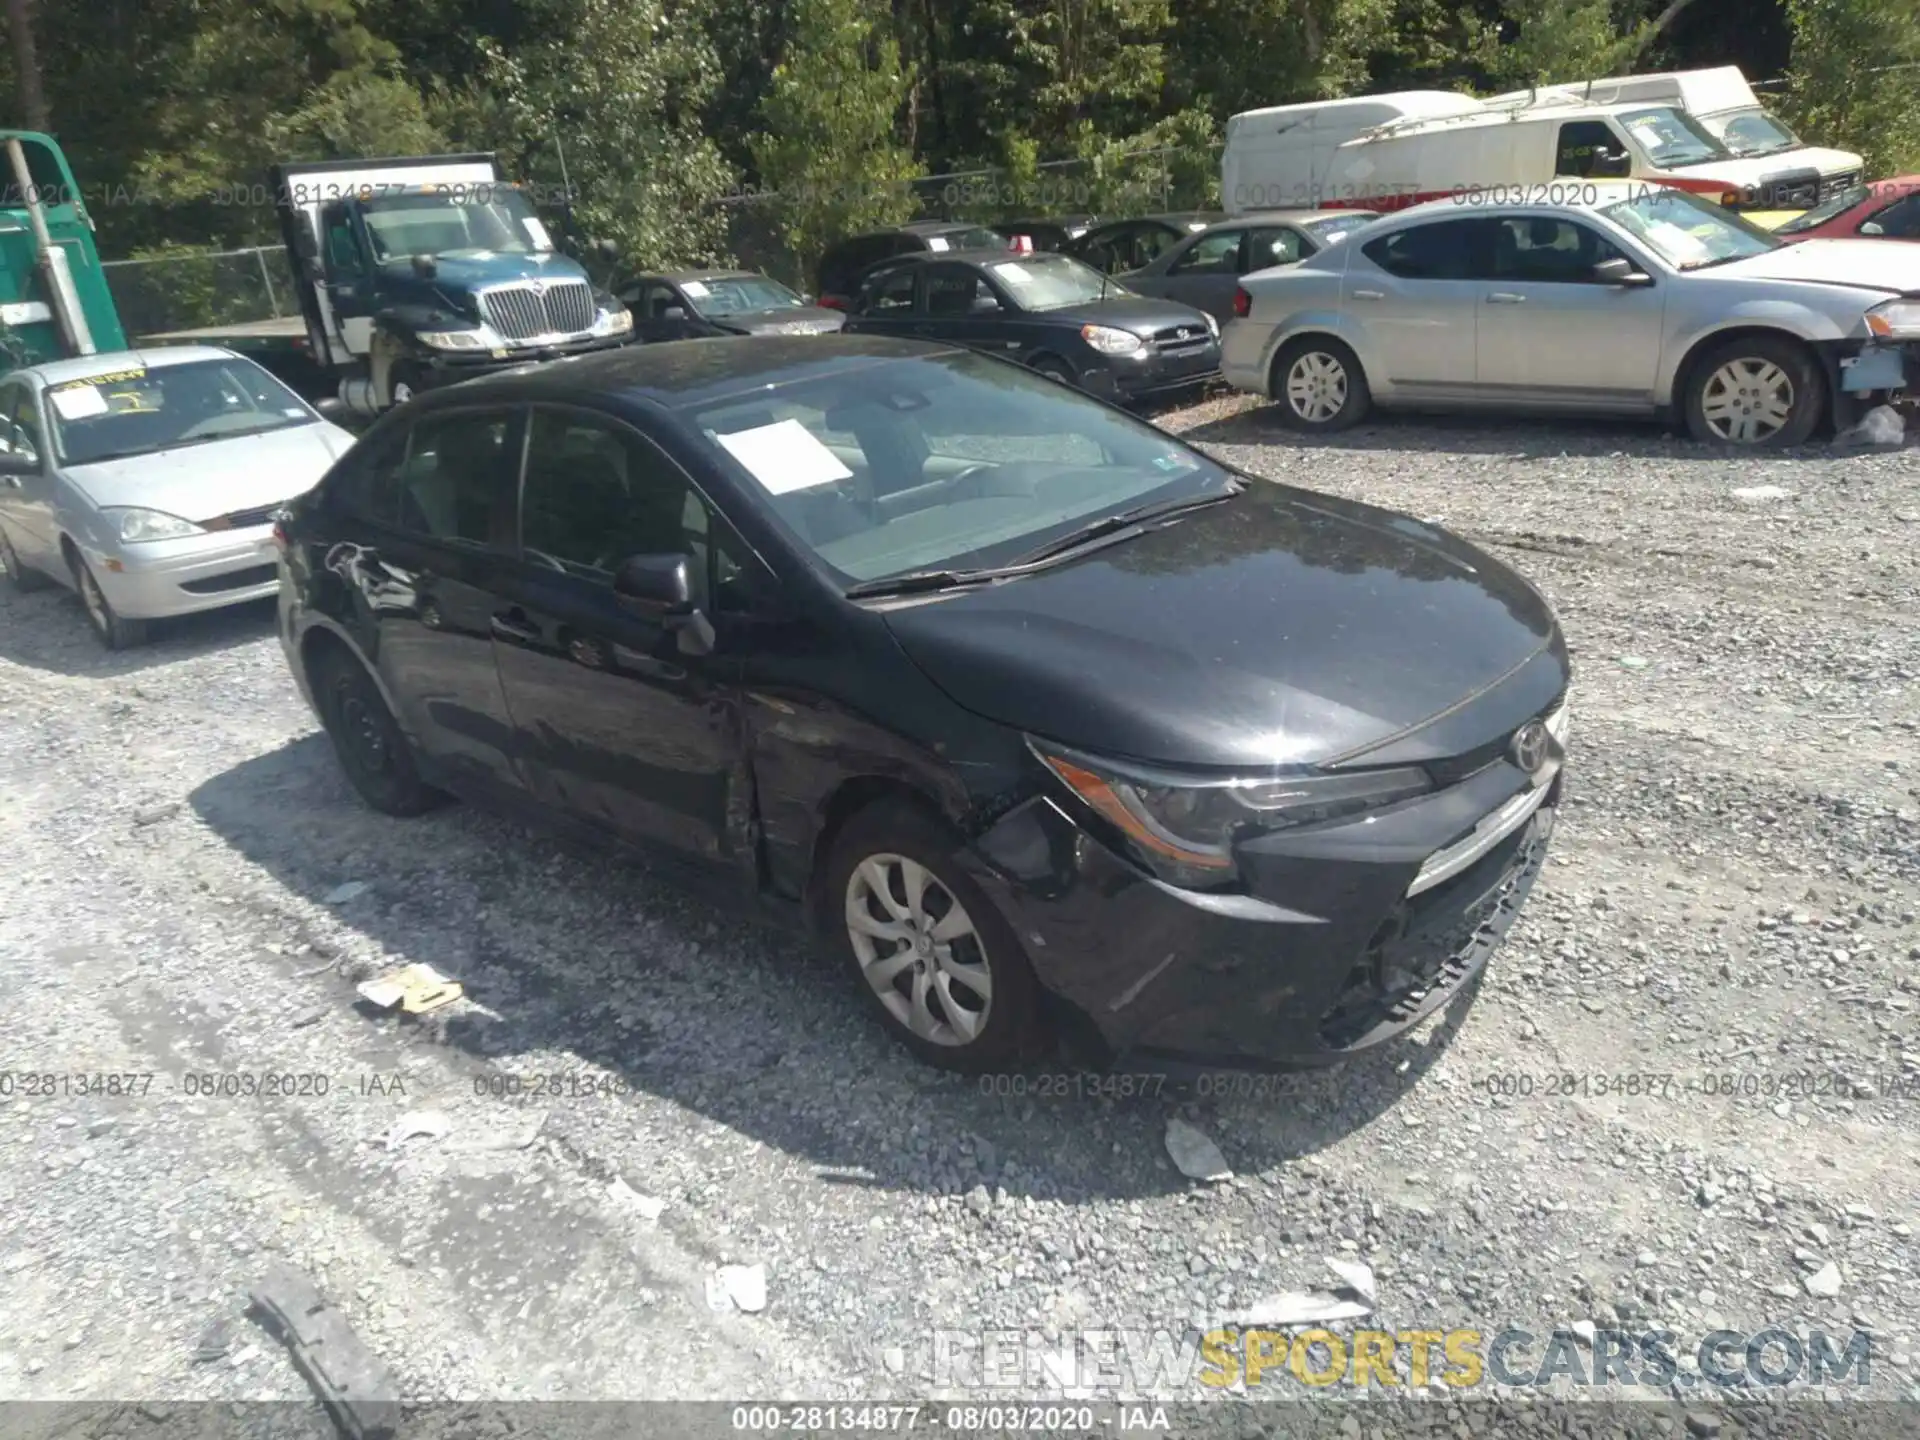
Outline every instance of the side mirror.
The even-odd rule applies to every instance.
[[[1596,147],[1593,156],[1592,174],[1596,177],[1609,178],[1628,177],[1631,173],[1632,162],[1630,155],[1623,151],[1616,151],[1603,147]]]
[[[670,305],[663,308],[659,313],[659,317],[666,320],[677,321],[686,319],[688,313],[683,306],[675,305]]]
[[[411,258],[411,265],[415,274],[422,278],[432,278],[437,275],[437,264],[432,256],[415,254]]]
[[[297,256],[303,261],[309,261],[316,257],[318,250],[317,242],[313,232],[303,224],[296,229],[294,237],[294,249]]]
[[[1594,265],[1592,272],[1595,280],[1605,284],[1628,287],[1639,287],[1650,286],[1653,282],[1651,277],[1635,269],[1631,261],[1619,256]]]
[[[996,299],[989,295],[976,295],[970,303],[970,314],[992,314],[999,313],[1002,307]]]
[[[1885,232],[1884,227],[1877,222],[1869,220],[1861,224],[1858,228],[1858,234],[1866,236],[1883,236]]]
[[[325,269],[323,261],[318,255],[310,254],[304,258],[303,265],[304,271],[308,278],[316,282],[324,281],[325,277]]]
[[[16,450],[0,450],[0,475],[13,476],[37,475],[41,473],[41,463],[37,457]]]
[[[591,242],[594,252],[601,258],[610,262],[619,259],[621,252],[620,247],[616,241],[609,239],[600,239]]]
[[[691,561],[685,554],[642,554],[629,557],[616,571],[613,583],[615,594],[636,606],[666,616],[686,613],[692,606]]]

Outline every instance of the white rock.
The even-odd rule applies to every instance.
[[[1830,1261],[1803,1281],[1808,1294],[1818,1297],[1831,1298],[1836,1296],[1840,1293],[1842,1283],[1840,1271],[1836,1263]]]
[[[759,1313],[766,1308],[768,1295],[765,1265],[756,1264],[751,1266],[728,1265],[720,1267],[714,1278],[721,1292],[732,1305],[744,1313]]]
[[[1207,1182],[1216,1182],[1230,1179],[1233,1174],[1218,1146],[1203,1132],[1188,1122],[1176,1116],[1169,1119],[1166,1129],[1165,1143],[1168,1154],[1181,1173],[1191,1179]]]
[[[448,1134],[452,1127],[449,1118],[438,1111],[412,1111],[402,1116],[389,1130],[385,1138],[386,1149],[395,1149],[411,1138],[438,1139]]]
[[[1761,501],[1792,498],[1795,492],[1777,485],[1761,485],[1750,487],[1736,488],[1730,492],[1734,498],[1746,501]]]
[[[616,1202],[626,1206],[646,1220],[658,1220],[664,1212],[667,1202],[658,1198],[644,1195],[632,1189],[623,1179],[617,1177],[607,1186],[607,1192]]]
[[[349,881],[335,888],[324,897],[324,903],[331,905],[343,904],[356,898],[367,891],[369,887],[365,881]]]

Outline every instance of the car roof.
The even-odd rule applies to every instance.
[[[1207,227],[1208,231],[1257,223],[1291,223],[1304,225],[1320,220],[1350,216],[1374,216],[1380,213],[1360,207],[1325,208],[1297,207],[1284,209],[1250,211],[1241,215],[1217,222]]]
[[[241,357],[224,348],[200,345],[183,345],[99,353],[94,355],[51,361],[24,368],[16,373],[33,377],[48,385],[84,380],[97,376],[122,374],[130,369],[157,369],[199,361],[236,359]]]
[[[1388,218],[1412,215],[1430,216],[1447,210],[1456,214],[1538,210],[1593,212],[1618,202],[1646,195],[1656,189],[1670,189],[1679,194],[1690,193],[1679,187],[1664,187],[1657,182],[1644,180],[1591,181],[1579,180],[1560,186],[1533,186],[1532,190],[1546,192],[1546,198],[1536,201],[1513,198],[1497,186],[1482,192],[1468,191],[1442,199],[1432,200],[1394,212]],[[1523,193],[1530,187],[1514,186],[1513,191]],[[1562,192],[1562,198],[1552,199],[1555,190]]]
[[[924,220],[908,222],[897,227],[897,232],[922,236],[943,234],[966,230],[985,229],[996,229],[994,225],[983,222],[956,220]],[[888,231],[875,233],[897,233]]]
[[[679,270],[651,272],[641,277],[641,281],[663,281],[676,284],[683,284],[689,281],[701,282],[726,279],[763,279],[768,278],[758,272],[735,269],[686,269]]]
[[[438,409],[476,404],[572,403],[631,400],[673,409],[697,407],[738,394],[803,379],[813,379],[900,360],[955,353],[958,347],[868,335],[766,335],[745,344],[731,336],[635,345],[543,363],[532,364],[425,393],[409,403],[406,412],[426,414]]]

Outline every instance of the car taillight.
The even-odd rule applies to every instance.
[[[1237,287],[1233,299],[1233,314],[1239,318],[1244,318],[1250,315],[1252,307],[1252,299],[1249,293],[1242,287]]]
[[[838,296],[830,295],[821,295],[816,302],[820,307],[844,311],[847,307],[845,300]]]
[[[1029,255],[1035,252],[1032,237],[1024,234],[1011,237],[1011,248],[1016,253]]]

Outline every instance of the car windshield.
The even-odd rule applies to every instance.
[[[950,231],[925,236],[926,247],[931,251],[1009,249],[1011,244],[1009,237],[999,231],[984,227],[974,227]]]
[[[132,368],[51,385],[44,391],[56,457],[65,465],[82,465],[320,422],[318,416],[288,388],[252,361],[236,358]]]
[[[1796,234],[1813,229],[1870,198],[1874,192],[1868,185],[1857,185],[1846,190],[1815,207],[1776,227],[1775,234]]]
[[[552,252],[552,240],[523,192],[508,186],[476,186],[440,192],[379,195],[364,202],[366,222],[375,258],[383,262],[418,255],[433,256],[475,251],[525,255]]]
[[[1029,311],[1050,311],[1133,293],[1109,277],[1073,258],[1055,254],[1045,254],[1014,260],[993,262],[987,267],[996,279],[1013,297],[1021,309]]]
[[[1680,167],[1730,158],[1730,152],[1687,113],[1670,107],[1652,107],[1623,113],[1619,118],[1629,134],[1643,149],[1654,164],[1661,167]]]
[[[789,308],[800,308],[805,304],[798,295],[778,282],[765,276],[715,278],[683,282],[680,287],[702,315],[719,317]]]
[[[1175,438],[1041,376],[990,357],[963,353],[888,360],[754,391],[693,412],[692,423],[843,586],[931,569],[969,569],[1002,565],[1089,522],[1142,504],[1231,493],[1236,477]]]
[[[1658,253],[1662,259],[1679,270],[1692,270],[1747,258],[1780,248],[1786,242],[1720,206],[1685,191],[1663,187],[1602,208],[1600,212]]]
[[[1756,108],[1709,117],[1700,117],[1700,122],[1733,156],[1753,157],[1777,154],[1800,145],[1798,138],[1785,124],[1765,110]]]
[[[1359,212],[1306,222],[1305,227],[1316,240],[1323,245],[1329,244],[1369,224],[1378,217],[1377,212]]]

